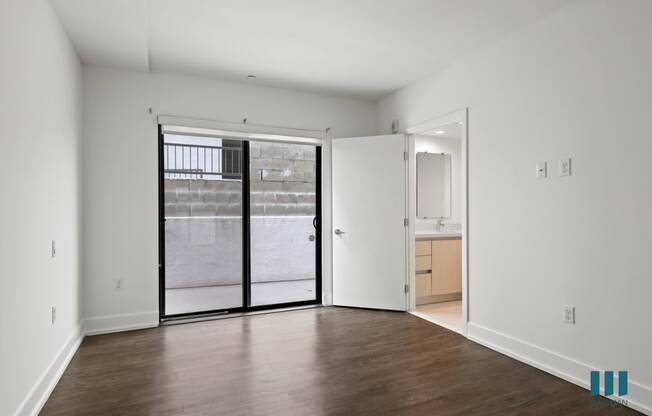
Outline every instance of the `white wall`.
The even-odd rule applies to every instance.
[[[469,107],[469,178],[470,334],[477,339],[520,355],[540,366],[586,386],[589,368],[628,370],[631,382],[629,400],[652,409],[652,332],[650,328],[652,282],[650,256],[652,249],[652,195],[650,165],[652,145],[649,123],[652,113],[652,2],[641,0],[588,0],[575,2],[529,27],[457,63],[442,73],[403,89],[377,103],[378,130],[388,132],[391,120],[397,118],[406,127],[464,107]],[[573,177],[556,177],[557,160],[566,157],[573,157]],[[577,325],[562,323],[562,305],[577,306]],[[548,160],[551,170],[547,180],[535,179],[535,161]]]
[[[84,305],[89,330],[152,323],[158,319],[158,217],[157,136],[156,113],[171,114],[229,121],[241,120],[246,117],[251,123],[320,129],[331,127],[333,136],[369,135],[375,128],[375,110],[372,102],[202,78],[153,73],[139,73],[95,67],[83,67],[84,118],[84,250]],[[125,277],[125,290],[116,292],[111,289],[112,278]],[[153,107],[154,114],[148,114],[148,107]],[[331,290],[324,282],[326,295]]]
[[[0,187],[2,194],[0,206],[0,278],[2,285],[0,293],[0,415],[26,414],[36,409],[65,356],[80,339],[79,213],[80,207],[79,161],[81,130],[81,69],[79,61],[47,0],[3,0],[0,16],[0,142]],[[55,258],[50,258],[50,242],[56,238],[58,253]],[[57,322],[51,325],[50,305],[57,306]]]
[[[451,138],[417,135],[415,138],[415,152],[443,153],[451,155],[451,217],[443,221],[449,226],[458,225],[462,223],[461,194],[461,168],[461,155],[462,149],[461,142],[461,138]],[[437,219],[432,219],[416,218],[416,231],[434,231]]]

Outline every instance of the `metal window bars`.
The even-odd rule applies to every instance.
[[[240,180],[242,176],[242,147],[230,146],[211,146],[191,144],[164,143],[163,155],[164,159],[164,171],[165,179],[235,179]]]

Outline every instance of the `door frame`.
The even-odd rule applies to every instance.
[[[416,205],[416,166],[415,135],[427,131],[435,129],[444,125],[459,122],[462,128],[461,139],[461,203],[462,267],[462,308],[463,322],[462,335],[467,336],[468,328],[470,304],[469,299],[469,238],[468,193],[468,106],[460,109],[411,126],[406,130],[409,135],[409,190],[409,234],[408,263],[410,267],[410,294],[408,311],[412,312],[416,310],[415,241]]]
[[[242,285],[243,302],[241,307],[210,310],[169,315],[165,315],[165,205],[164,172],[164,139],[163,124],[158,123],[158,200],[159,282],[159,321],[164,320],[261,311],[322,304],[323,273],[322,268],[323,226],[322,213],[323,174],[322,143],[304,143],[288,140],[287,143],[293,143],[314,146],[316,153],[316,169],[315,185],[316,194],[315,203],[315,299],[266,305],[248,306],[251,302],[251,262],[250,227],[250,177],[249,145],[251,141],[259,141],[254,138],[233,138],[243,142],[242,179],[243,184],[242,189],[243,250]],[[283,139],[277,140],[262,140],[283,143]]]

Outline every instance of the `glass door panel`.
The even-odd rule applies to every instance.
[[[243,307],[243,219],[242,142],[212,138],[165,134],[162,145],[164,216],[164,254],[164,315],[168,316],[216,311]]]
[[[317,232],[318,162],[319,153],[317,146],[311,145],[250,141],[250,232],[251,306],[258,306],[310,301],[318,299],[318,287],[316,269],[319,232]]]

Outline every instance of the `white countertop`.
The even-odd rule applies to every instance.
[[[422,231],[414,233],[417,240],[430,240],[434,239],[455,238],[461,238],[461,232],[457,231],[444,231],[440,232],[428,231]]]

